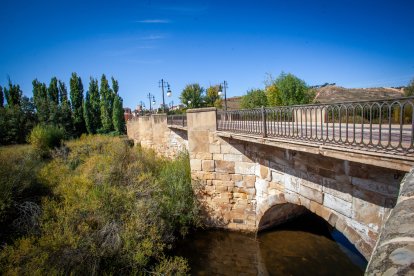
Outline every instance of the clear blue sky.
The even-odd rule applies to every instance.
[[[119,82],[121,95],[124,99],[124,106],[135,107],[141,99],[148,106],[147,93],[155,94],[158,105],[161,101],[161,92],[157,82],[164,77],[170,84],[174,97],[166,99],[166,104],[173,100],[177,105],[179,95],[186,84],[197,82],[204,87],[224,81],[228,82],[228,97],[242,95],[250,88],[263,88],[267,73],[277,77],[283,71],[293,73],[311,85],[333,82],[345,87],[405,86],[414,76],[414,1],[408,0],[369,1],[357,0],[345,0],[223,1],[166,1],[140,0],[96,1],[78,0],[44,1],[0,0],[0,85],[6,85],[8,75],[14,83],[20,84],[25,95],[32,96],[32,79],[48,83],[54,75],[68,84],[71,72],[77,72],[82,78],[86,92],[90,76],[99,77],[104,73],[109,77],[114,76]]]

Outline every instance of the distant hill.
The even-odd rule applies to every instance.
[[[403,89],[391,88],[382,88],[384,87],[376,88],[345,88],[338,86],[333,85],[329,85],[316,89],[317,93],[314,102],[321,103],[333,103],[349,101],[373,100],[378,99],[385,99],[399,97],[404,97]]]
[[[376,88],[346,88],[334,85],[325,85],[321,86],[314,87],[317,92],[314,101],[316,103],[333,103],[355,101],[367,100],[386,99],[400,97],[404,96],[403,88],[386,88],[382,87]],[[235,97],[227,98],[227,104],[228,110],[235,110],[240,109],[241,97],[240,95]],[[223,110],[224,108],[224,101],[223,103]]]

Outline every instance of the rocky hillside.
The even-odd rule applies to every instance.
[[[315,102],[320,103],[332,103],[350,101],[370,100],[391,98],[400,97],[404,96],[402,89],[390,88],[352,88],[350,89],[332,85],[327,86],[323,87],[317,89],[317,93],[315,98]]]

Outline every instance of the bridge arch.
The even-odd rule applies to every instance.
[[[282,224],[308,212],[311,212],[324,220],[346,237],[367,260],[370,257],[366,255],[366,243],[363,235],[359,233],[357,229],[353,226],[351,221],[345,219],[339,214],[337,214],[328,208],[322,205],[315,206],[314,204],[306,204],[310,202],[304,198],[294,201],[290,200],[289,195],[286,199],[284,192],[277,195],[273,195],[259,203],[257,211],[257,231],[263,230]]]

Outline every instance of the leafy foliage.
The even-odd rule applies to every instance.
[[[74,129],[75,135],[80,136],[81,134],[86,132],[86,127],[83,114],[83,85],[80,77],[78,77],[76,73],[72,73],[70,81],[70,95],[72,111]]]
[[[298,78],[292,74],[286,74],[282,72],[276,80],[268,81],[268,86],[267,84],[266,90],[269,102],[269,105],[273,106],[278,105],[286,106],[298,104],[305,104],[309,103],[313,100],[314,96],[314,91],[309,88],[304,81]]]
[[[197,222],[197,205],[191,186],[188,156],[184,155],[176,161],[167,161],[156,156],[154,152],[142,150],[138,147],[132,148],[120,138],[99,136],[82,136],[80,139],[68,142],[67,146],[55,151],[54,158],[40,169],[34,171],[35,177],[43,185],[51,190],[52,196],[44,197],[40,206],[42,212],[37,212],[35,207],[33,214],[39,216],[37,233],[29,233],[7,245],[0,252],[0,274],[101,274],[188,273],[188,267],[183,258],[166,257],[164,252],[174,240],[174,233],[185,233],[187,228]],[[7,166],[16,166],[13,162]]]
[[[1,85],[0,88],[0,108],[3,108],[4,106],[4,98],[3,89]]]
[[[222,106],[222,100],[218,93],[219,91],[219,85],[214,85],[216,86],[210,86],[206,91],[206,95],[205,100],[206,106],[211,107],[221,108]]]
[[[124,134],[125,132],[125,123],[123,107],[122,102],[122,98],[121,98],[117,95],[115,95],[115,98],[113,106],[113,120],[112,118],[114,128],[117,133],[120,134]]]
[[[267,106],[267,99],[266,95],[264,91],[260,89],[253,89],[249,91],[248,91],[246,95],[242,96],[241,103],[241,108],[246,109],[250,109],[259,107],[263,106]]]
[[[109,132],[113,130],[112,118],[111,113],[112,108],[111,101],[111,93],[112,93],[105,75],[103,74],[101,78],[100,90],[101,102],[100,100],[101,106],[101,112],[102,132]]]
[[[199,85],[198,83],[193,83],[195,84],[190,84],[185,87],[182,92],[180,96],[180,98],[181,102],[189,108],[199,108],[203,105],[203,100],[204,88]]]
[[[414,77],[407,86],[407,87],[404,88],[404,94],[406,97],[413,96],[414,96]]]
[[[38,125],[34,127],[28,139],[29,143],[33,146],[33,148],[43,153],[47,153],[49,150],[60,146],[64,137],[64,130],[53,125]]]

